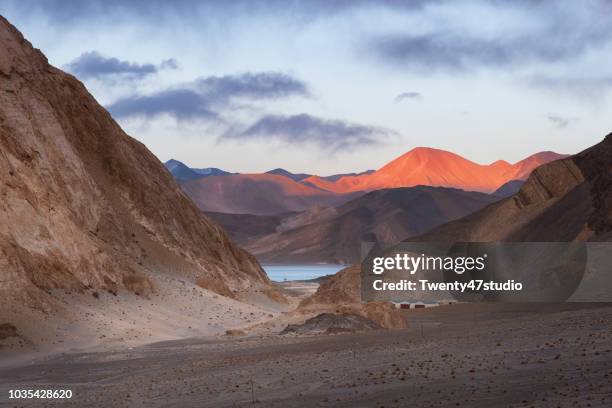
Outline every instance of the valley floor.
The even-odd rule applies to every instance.
[[[404,330],[315,337],[284,337],[273,335],[232,339],[193,339],[162,342],[120,351],[61,354],[0,366],[0,406],[107,407],[394,407],[443,407],[447,406],[490,407],[548,406],[553,407],[612,407],[612,305],[578,304],[548,305],[500,304],[460,304],[429,309],[405,311],[411,327]],[[8,401],[8,389],[42,389],[72,389],[74,398],[63,401]]]

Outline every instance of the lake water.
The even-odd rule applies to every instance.
[[[334,274],[340,270],[345,268],[347,265],[329,265],[262,265],[271,280],[281,282],[285,280],[308,280],[317,278],[322,276]]]

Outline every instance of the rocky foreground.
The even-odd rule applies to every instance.
[[[408,329],[313,337],[269,336],[222,340],[186,340],[167,342],[116,352],[59,355],[35,360],[5,362],[0,371],[0,405],[20,406],[7,400],[7,390],[13,388],[68,388],[73,390],[74,399],[58,402],[27,401],[27,406],[156,407],[251,407],[439,407],[443,406],[482,407],[609,407],[612,403],[612,305],[542,305],[464,304],[408,312],[411,323]]]

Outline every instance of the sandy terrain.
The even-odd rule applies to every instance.
[[[1,314],[10,321],[18,322],[18,330],[23,339],[0,342],[0,360],[9,358],[17,351],[26,351],[38,353],[47,353],[55,351],[93,351],[116,350],[160,341],[199,337],[224,336],[227,329],[238,329],[272,320],[294,305],[277,303],[260,293],[252,293],[247,301],[237,301],[217,294],[199,286],[184,277],[151,273],[150,278],[155,288],[153,292],[145,296],[122,290],[115,295],[109,292],[89,290],[82,293],[55,290],[52,309],[46,313],[39,312],[11,303]],[[258,331],[264,333],[270,329],[262,328]],[[291,301],[296,304],[299,298]]]
[[[162,342],[120,351],[63,354],[4,364],[0,371],[0,406],[228,407],[249,406],[274,407],[433,407],[450,406],[495,407],[501,406],[602,407],[612,405],[612,305],[577,305],[461,304],[422,310],[405,311],[411,325],[408,329],[333,336],[303,337],[270,335],[235,339],[211,337]],[[70,388],[75,396],[69,401],[12,403],[7,400],[7,390],[14,388]]]

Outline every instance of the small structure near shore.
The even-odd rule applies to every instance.
[[[451,301],[441,301],[439,302],[433,302],[429,303],[421,302],[393,302],[394,306],[398,309],[406,310],[413,309],[422,309],[441,306],[444,305],[449,305],[455,303]]]

